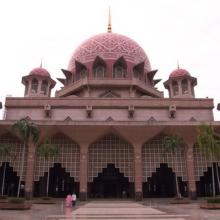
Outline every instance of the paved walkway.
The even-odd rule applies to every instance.
[[[108,220],[131,220],[129,219],[136,220],[174,220],[183,220],[190,215],[178,214],[167,214],[166,212],[141,204],[137,203],[133,201],[104,201],[96,201],[90,202],[72,211],[69,215],[58,216],[52,215],[54,216],[48,216],[47,220],[89,220],[87,219],[103,220],[107,219]]]
[[[204,210],[199,208],[200,203],[205,200],[198,200],[193,203],[187,204],[180,204],[174,205],[170,204],[170,199],[148,199],[141,203],[138,203],[134,201],[116,200],[102,200],[90,201],[85,203],[81,203],[75,208],[66,208],[64,205],[64,199],[60,200],[55,200],[58,202],[55,204],[47,205],[33,204],[31,210],[24,211],[6,210],[0,210],[0,220],[113,220],[131,220],[178,220],[220,220],[220,210]]]

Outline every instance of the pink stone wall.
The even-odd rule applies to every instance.
[[[211,110],[207,109],[177,109],[176,118],[174,119],[169,118],[169,113],[168,109],[159,109],[151,108],[153,109],[135,108],[133,119],[128,117],[128,108],[111,108],[110,104],[109,107],[101,108],[94,106],[92,112],[92,117],[87,119],[86,108],[52,108],[51,118],[45,118],[44,108],[12,108],[14,109],[9,108],[7,111],[6,119],[11,120],[16,120],[25,117],[29,116],[32,120],[59,120],[63,121],[69,116],[73,120],[79,120],[83,121],[87,120],[104,121],[110,117],[116,121],[125,121],[129,120],[134,121],[147,121],[152,117],[158,121],[189,121],[193,118],[198,121],[213,121],[213,114]]]

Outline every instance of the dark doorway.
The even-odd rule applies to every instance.
[[[75,192],[78,198],[79,192],[79,183],[74,181],[74,178],[69,176],[71,175],[67,172],[66,172],[65,168],[62,168],[60,163],[55,163],[53,167],[51,169],[50,167],[49,181],[49,185],[48,196],[55,197],[66,197],[67,194]],[[47,179],[48,173],[46,172],[42,178],[41,176],[39,181],[35,182],[35,185],[34,196],[38,197],[39,196],[46,196]]]
[[[197,191],[197,195],[200,196],[211,196],[213,195],[213,191],[212,174],[212,168],[210,167],[208,167],[208,169],[205,173],[204,171],[204,175],[200,177],[200,181],[197,181],[196,183]],[[214,167],[214,174],[215,188],[216,194],[220,194],[220,192],[218,186],[218,176],[220,176],[220,170],[218,166],[217,167],[217,163],[213,163]],[[217,172],[218,170],[218,174],[217,176]]]
[[[89,196],[92,198],[130,198],[133,194],[133,183],[129,183],[129,182],[128,178],[124,177],[123,173],[120,173],[119,168],[115,168],[114,164],[109,164],[106,166],[108,167],[103,169],[103,172],[98,174],[98,177],[94,178],[94,182],[89,184]]]
[[[159,197],[163,198],[168,197],[174,197],[176,194],[176,186],[175,175],[171,168],[169,168],[167,164],[162,163],[159,168],[157,168],[155,173],[152,174],[152,177],[149,177],[147,182],[143,182],[143,196],[146,197]],[[180,194],[183,196],[187,196],[187,183],[182,181],[180,177],[178,177],[178,182]]]
[[[3,162],[1,167],[0,168],[0,194],[1,192],[3,181],[4,169],[5,167],[5,172],[4,189],[3,194],[5,195],[12,196],[16,196],[17,194],[19,178],[17,175],[17,173],[13,171],[13,166],[12,168],[9,164],[9,162]],[[24,188],[22,186],[21,189],[20,196],[23,196],[24,192]],[[22,183],[24,184],[23,181]]]

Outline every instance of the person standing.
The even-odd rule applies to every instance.
[[[66,198],[66,207],[71,207],[72,203],[72,197],[70,193],[69,193]]]
[[[75,193],[73,193],[72,196],[72,206],[75,207],[77,198]]]

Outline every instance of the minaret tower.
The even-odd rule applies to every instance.
[[[170,98],[195,98],[194,88],[197,84],[197,80],[194,76],[193,78],[188,71],[179,67],[179,65],[178,64],[178,68],[172,72],[171,73],[168,80],[165,82],[164,83],[165,88],[168,89]]]
[[[28,75],[22,77],[22,83],[24,84],[25,88],[24,96],[27,97],[50,97],[52,88],[54,88],[54,87],[56,83],[51,77],[49,73],[46,69],[42,68],[42,61],[40,66],[41,67],[39,67],[32,69]]]

